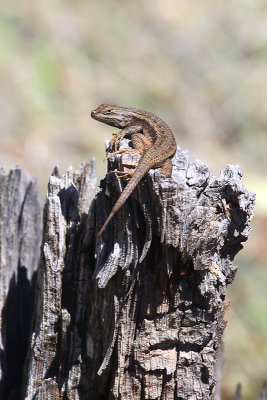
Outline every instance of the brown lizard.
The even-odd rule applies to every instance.
[[[135,151],[140,153],[141,157],[131,177],[124,190],[115,204],[108,217],[98,234],[101,235],[112,218],[122,206],[131,194],[136,186],[148,171],[152,168],[159,168],[160,172],[169,178],[172,173],[172,164],[171,160],[176,150],[176,142],[172,131],[164,121],[152,113],[138,109],[105,104],[102,104],[91,113],[92,118],[109,125],[123,129],[117,134],[115,134],[115,140],[113,140],[113,145],[117,140],[121,141],[124,136],[131,136],[132,143]],[[122,149],[112,154],[131,152],[128,150]]]

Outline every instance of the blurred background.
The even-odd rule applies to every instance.
[[[162,117],[172,129],[181,148],[189,150],[190,159],[202,159],[216,175],[229,164],[241,164],[244,174],[244,183],[248,190],[256,192],[257,200],[252,234],[235,262],[239,267],[235,283],[227,290],[231,305],[225,339],[225,358],[223,382],[223,400],[232,399],[237,382],[242,382],[244,399],[255,399],[267,374],[267,247],[266,243],[267,225],[267,67],[267,2],[262,0],[236,0],[220,2],[205,0],[198,2],[191,0],[134,0],[89,0],[45,0],[10,0],[0,5],[0,164],[7,169],[19,164],[23,170],[38,179],[43,196],[53,167],[57,164],[63,174],[70,164],[76,169],[93,155],[96,159],[98,179],[103,178],[106,170],[104,143],[115,130],[91,119],[89,112],[103,102],[146,109]]]

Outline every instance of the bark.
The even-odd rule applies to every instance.
[[[125,183],[112,174],[108,174],[99,191],[94,195],[96,179],[93,161],[82,165],[76,173],[71,169],[61,176],[56,168],[50,179],[44,214],[43,238],[30,343],[24,374],[21,397],[28,399],[208,399],[215,397],[216,377],[219,373],[222,358],[218,356],[226,321],[226,315],[229,305],[225,297],[226,286],[233,281],[237,269],[233,264],[234,257],[249,234],[255,195],[247,192],[241,182],[242,172],[240,166],[229,166],[216,177],[212,176],[208,168],[200,161],[190,162],[186,153],[178,149],[173,161],[174,167],[172,179],[164,177],[156,170],[151,170],[138,186],[131,197],[110,223],[100,238],[96,234],[104,222]],[[110,158],[110,167],[120,166],[121,159],[129,164],[139,156],[127,155]]]
[[[43,205],[36,181],[21,172],[19,166],[11,170],[8,175],[0,166],[0,309],[1,313],[0,366],[0,399],[18,399],[23,367],[26,354],[33,308],[35,283],[39,259],[42,230],[42,211]]]

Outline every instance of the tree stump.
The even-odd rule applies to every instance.
[[[233,281],[237,268],[233,264],[234,257],[249,234],[255,195],[247,192],[242,183],[242,172],[240,166],[229,166],[216,177],[212,176],[208,168],[200,161],[190,162],[187,153],[178,149],[173,161],[173,175],[170,180],[155,170],[149,171],[124,206],[112,220],[100,238],[96,235],[124,186],[124,182],[109,173],[95,196],[96,177],[93,161],[83,164],[76,173],[70,168],[62,177],[56,168],[50,179],[44,213],[43,235],[30,341],[21,388],[21,399],[142,399],[213,399],[216,386],[216,377],[220,368],[216,364],[226,322],[226,315],[229,305],[225,298],[226,286]],[[137,155],[127,155],[110,158],[110,168],[120,167],[121,160],[131,163]]]

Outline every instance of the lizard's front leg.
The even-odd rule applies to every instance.
[[[142,132],[143,129],[142,126],[138,125],[131,125],[133,126],[129,126],[123,129],[119,132],[115,133],[113,133],[113,136],[111,140],[111,148],[114,148],[115,151],[118,151],[117,141],[119,141],[119,146],[120,146],[122,139],[126,136],[132,136],[133,134]]]

